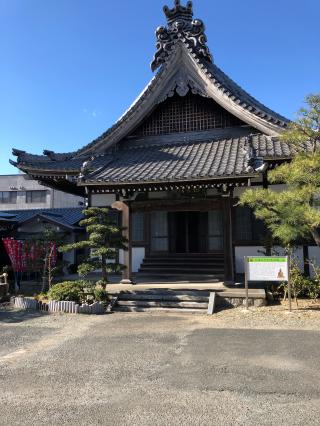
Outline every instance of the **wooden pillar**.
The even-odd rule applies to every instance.
[[[131,242],[130,221],[130,205],[125,202],[118,201],[112,204],[112,208],[116,209],[122,212],[122,219],[123,235],[127,240],[127,250],[124,251],[124,261],[125,269],[123,270],[121,284],[133,284],[132,279],[132,246]]]
[[[233,242],[232,219],[232,209],[233,191],[231,191],[230,196],[224,199],[224,215],[225,221],[224,219],[225,227],[225,281],[229,281],[234,282],[234,273],[233,250]]]

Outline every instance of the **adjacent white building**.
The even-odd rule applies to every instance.
[[[0,175],[0,211],[17,210],[41,209],[60,208],[73,208],[85,206],[85,198],[78,196],[65,193],[42,185],[25,174],[18,174],[14,175]]]

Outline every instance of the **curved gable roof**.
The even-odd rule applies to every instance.
[[[227,111],[261,133],[267,136],[278,136],[286,127],[289,120],[265,106],[249,94],[238,85],[213,63],[211,55],[206,45],[205,28],[201,20],[193,20],[192,2],[188,2],[186,7],[181,6],[180,1],[175,0],[175,7],[171,10],[166,7],[165,11],[168,21],[168,27],[159,27],[157,31],[158,49],[153,62],[153,67],[159,70],[142,92],[128,109],[113,126],[96,139],[77,151],[63,154],[57,154],[52,151],[45,150],[43,156],[35,156],[19,150],[13,150],[13,154],[18,157],[18,161],[11,163],[28,173],[38,170],[42,170],[48,173],[64,173],[69,176],[77,176],[83,162],[94,156],[99,162],[99,156],[104,155],[112,147],[132,133],[159,104],[176,92],[181,96],[185,96],[189,91],[212,99]]]

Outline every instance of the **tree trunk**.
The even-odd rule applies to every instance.
[[[102,268],[102,280],[105,284],[104,285],[105,288],[105,286],[108,281],[108,277],[106,263],[106,259],[105,255],[102,255],[101,258],[102,266],[101,270]]]
[[[42,284],[42,288],[41,292],[45,292],[46,288],[46,276],[47,268],[48,258],[48,254],[46,251],[45,258],[45,259],[43,267],[43,271]]]
[[[49,290],[50,290],[52,283],[53,278],[52,273],[52,260],[53,254],[55,249],[53,245],[52,245],[50,249],[50,251],[48,261],[48,286]]]

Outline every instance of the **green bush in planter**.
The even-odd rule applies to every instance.
[[[82,302],[84,298],[85,291],[88,287],[92,287],[90,282],[81,280],[75,281],[67,281],[60,283],[54,285],[49,291],[47,295],[49,300],[62,301],[73,301],[78,303]]]

